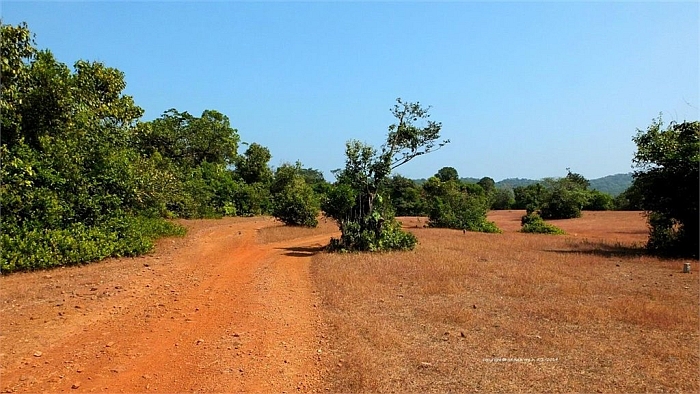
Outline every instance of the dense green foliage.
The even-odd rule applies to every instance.
[[[515,187],[514,192],[514,202],[513,207],[517,209],[525,209],[528,214],[536,212],[544,219],[563,219],[580,217],[582,209],[591,210],[608,210],[614,208],[613,200],[611,196],[596,190],[589,190],[589,181],[579,174],[573,173],[567,169],[568,173],[564,178],[554,179],[548,178],[539,183],[521,187]]]
[[[308,171],[304,172],[299,162],[294,166],[287,164],[283,165],[276,170],[273,182],[270,189],[272,196],[272,212],[273,216],[288,225],[311,227],[316,227],[318,223],[317,218],[320,212],[320,202],[318,197],[311,186],[307,183],[304,173],[308,174]]]
[[[480,186],[475,184],[463,184],[455,180],[443,182],[436,177],[431,177],[423,186],[427,196],[429,209],[429,226],[434,227],[451,228],[469,231],[500,233],[499,229],[493,222],[489,222],[486,218],[490,205],[489,198]]]
[[[515,203],[515,197],[513,189],[509,188],[497,188],[493,194],[492,200],[491,209],[496,210],[507,210],[512,208]]]
[[[642,190],[639,182],[633,182],[631,186],[619,195],[615,197],[613,202],[615,210],[634,211],[638,211],[643,210],[642,202],[643,198]]]
[[[700,177],[699,173],[700,159],[700,122],[671,123],[666,129],[662,128],[663,124],[660,118],[652,123],[645,132],[640,130],[633,139],[638,148],[633,161],[639,170],[634,173],[635,186],[639,188],[642,208],[647,211],[650,233],[647,248],[654,253],[697,257],[700,239],[698,214]]]
[[[439,169],[435,176],[436,177],[442,182],[454,181],[458,181],[459,179],[458,171],[455,168],[451,167],[444,167],[440,169]]]
[[[86,262],[110,256],[130,256],[151,250],[155,236],[183,234],[184,229],[163,220],[174,217],[208,217],[269,212],[269,151],[253,143],[242,157],[237,154],[239,136],[225,115],[208,109],[199,117],[172,109],[151,122],[140,122],[143,111],[130,96],[122,94],[126,86],[123,73],[98,62],[76,61],[72,69],[56,60],[49,50],[36,50],[30,30],[24,24],[18,26],[2,25],[2,87],[0,105],[2,128],[0,149],[1,169],[0,203],[2,207],[2,256],[0,263],[2,273]]]
[[[553,234],[565,234],[565,232],[559,228],[551,224],[547,223],[536,213],[530,213],[523,216],[521,220],[521,226],[522,224],[521,232],[528,233]]]
[[[422,188],[413,181],[409,179],[397,174],[388,179],[380,193],[382,195],[388,196],[391,205],[394,211],[397,216],[422,216],[426,215],[426,202],[423,193]]]
[[[341,238],[332,240],[330,247],[333,250],[364,251],[401,250],[412,249],[417,241],[412,234],[402,231],[395,219],[390,203],[381,196],[380,191],[385,190],[384,186],[391,172],[398,167],[417,157],[432,152],[450,141],[438,142],[441,124],[429,120],[428,108],[424,108],[418,103],[404,102],[397,98],[397,103],[391,111],[398,123],[390,125],[386,141],[379,151],[370,146],[357,141],[349,141],[346,145],[346,168],[335,171],[337,180],[329,190],[322,204],[323,213],[336,221],[341,231]]]

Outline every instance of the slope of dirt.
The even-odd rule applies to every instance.
[[[123,392],[177,392],[192,391],[221,392],[320,391],[321,363],[324,356],[323,341],[317,309],[317,293],[313,290],[309,270],[310,256],[326,242],[331,234],[309,236],[265,245],[256,242],[256,231],[276,224],[265,218],[229,218],[221,220],[186,221],[190,233],[183,239],[167,239],[160,242],[154,254],[138,258],[112,259],[84,266],[12,275],[0,278],[0,387],[4,392],[74,391]]]

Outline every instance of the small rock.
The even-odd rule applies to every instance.
[[[467,336],[463,333],[465,332],[460,332],[460,336],[463,338],[464,338]]]
[[[72,384],[71,388],[74,389],[78,389],[80,387],[81,383],[80,382],[76,382]]]
[[[32,355],[35,357],[41,357],[43,353],[41,351],[37,351]]]
[[[116,343],[112,341],[110,341],[110,342],[106,344],[107,349],[108,348],[111,347]]]
[[[477,309],[477,305],[474,304],[472,307],[473,309]]]
[[[196,341],[196,345],[201,345],[199,344],[204,343],[204,340],[203,339],[199,339]]]
[[[419,367],[422,368],[427,368],[432,366],[432,363],[428,362],[421,362]]]

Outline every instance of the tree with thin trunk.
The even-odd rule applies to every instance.
[[[402,231],[393,217],[390,206],[379,193],[380,188],[388,178],[392,171],[417,157],[434,151],[444,146],[449,140],[439,141],[442,123],[429,120],[429,107],[423,107],[418,103],[405,102],[398,98],[397,103],[391,111],[398,123],[390,125],[386,141],[379,150],[354,139],[346,143],[346,164],[344,169],[334,171],[337,180],[327,195],[322,206],[325,215],[335,220],[338,224],[342,234],[340,239],[332,239],[331,249],[354,250],[381,250],[412,249],[416,243],[415,237]]]

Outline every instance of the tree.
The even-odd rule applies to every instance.
[[[488,177],[482,177],[477,183],[478,185],[482,187],[482,188],[486,194],[487,195],[491,195],[495,192],[496,186],[495,187],[495,182],[492,178]]]
[[[421,193],[421,188],[417,186],[413,180],[404,177],[397,174],[388,179],[386,183],[385,189],[383,193],[388,196],[394,211],[397,216],[420,216],[425,214],[425,201]]]
[[[514,188],[514,201],[515,199],[514,208],[517,209],[525,209],[528,214],[539,210],[545,198],[546,189],[541,183],[537,183],[526,186],[519,186]]]
[[[500,231],[496,225],[486,219],[490,204],[487,196],[485,196],[481,187],[475,184],[478,192],[470,192],[457,181],[451,180],[443,183],[436,177],[431,177],[424,185],[428,201],[429,219],[429,226],[482,232],[499,233]]]
[[[612,210],[614,207],[614,201],[612,196],[606,193],[601,192],[597,190],[590,190],[588,194],[587,200],[583,208],[584,210],[597,211]]]
[[[536,212],[544,219],[564,219],[580,217],[582,208],[588,203],[590,197],[590,193],[587,189],[588,182],[582,175],[573,173],[567,167],[567,176],[558,179],[546,178],[542,182],[524,187],[516,187],[514,190],[515,201],[514,208],[519,209],[525,209],[528,214]]]
[[[358,141],[349,141],[346,145],[346,163],[344,169],[335,171],[337,181],[322,205],[325,214],[337,221],[341,232],[341,238],[332,240],[331,247],[336,249],[353,250],[379,250],[412,249],[417,241],[411,234],[403,232],[393,218],[389,206],[378,193],[389,175],[393,170],[415,158],[440,148],[450,141],[439,142],[441,123],[428,120],[430,107],[424,108],[418,103],[403,102],[400,97],[391,112],[398,122],[389,126],[387,138],[380,151]]]
[[[495,191],[492,201],[491,209],[498,210],[505,210],[510,209],[515,203],[514,193],[512,189],[508,188],[500,188]]]
[[[242,156],[239,156],[236,161],[236,174],[248,184],[259,183],[265,184],[271,181],[272,177],[272,172],[268,164],[272,157],[269,149],[256,143],[251,143]]]
[[[458,181],[459,177],[458,173],[456,169],[452,167],[444,167],[439,170],[438,171],[435,176],[442,182],[447,182],[451,180]]]
[[[699,195],[698,186],[700,182],[699,168],[700,162],[700,121],[679,123],[673,122],[664,130],[661,117],[653,121],[646,131],[637,130],[637,134],[633,139],[638,149],[632,161],[638,169],[634,174],[634,185],[640,189],[642,197],[641,206],[647,213],[650,230],[647,248],[654,253],[698,257],[699,232],[698,213]]]
[[[1,43],[0,52],[0,73],[2,80],[0,87],[0,113],[2,117],[0,139],[3,145],[15,143],[20,137],[22,116],[19,108],[29,86],[29,68],[37,53],[33,36],[29,30],[26,22],[16,26],[2,24],[0,36]]]
[[[198,166],[205,162],[216,164],[228,165],[233,164],[237,157],[237,151],[240,138],[236,129],[231,127],[228,117],[214,110],[205,110],[200,117],[196,117],[186,112],[180,112],[175,109],[170,109],[157,119],[140,125],[140,132],[138,138],[138,144],[142,152],[147,155],[157,152],[163,157],[172,160],[177,166],[191,168]]]
[[[545,185],[546,185],[544,197],[539,208],[539,214],[544,219],[567,219],[580,217],[582,209],[588,200],[588,191],[582,186],[584,184],[577,178],[573,179],[567,176],[559,179],[545,179]]]
[[[614,210],[631,211],[639,211],[643,210],[642,199],[643,201],[643,190],[641,190],[639,182],[633,181],[632,185],[631,185],[624,191],[620,194],[614,198]]]
[[[273,216],[288,225],[311,227],[316,227],[318,223],[317,218],[320,211],[320,202],[310,185],[308,185],[302,173],[301,163],[297,162],[295,166],[287,164],[283,165],[276,170],[275,177],[270,189],[272,196],[272,212]]]

